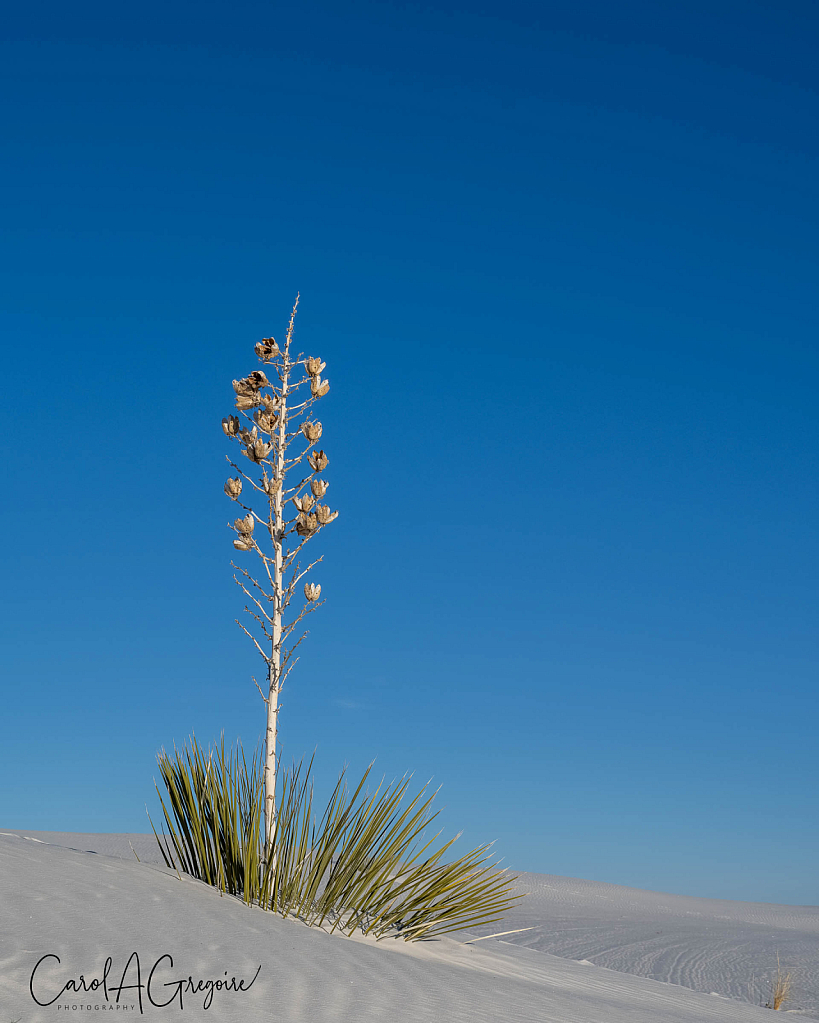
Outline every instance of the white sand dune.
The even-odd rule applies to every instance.
[[[771,1011],[746,1001],[752,971],[769,973],[777,949],[798,980],[792,1012],[816,1009],[816,979],[812,976],[819,942],[819,909],[758,905],[685,898],[542,875],[522,875],[531,897],[498,929],[533,927],[522,934],[467,944],[468,934],[421,943],[344,938],[254,909],[164,868],[152,836],[57,834],[0,828],[0,1023],[121,1014],[141,1015],[158,1020],[281,1021],[503,1021],[507,1023],[747,1023],[771,1019]],[[184,981],[243,979],[246,987],[259,971],[249,990],[190,991]],[[29,985],[41,1003],[53,999],[70,980],[79,988],[101,979],[109,956],[108,1001],[102,989],[77,993],[68,988],[50,1006],[37,1006]],[[137,954],[142,989],[115,990],[120,983],[137,983]],[[151,1000],[174,999],[165,1009],[152,1005]],[[148,973],[157,966],[148,990]]]
[[[783,967],[795,977],[788,1009],[819,1020],[819,908],[686,897],[556,876],[520,873],[520,887],[531,894],[506,919],[507,928],[531,928],[523,933],[508,935],[504,940],[573,960],[587,959],[596,965],[761,1004],[770,996],[769,980],[776,967],[777,951]],[[501,927],[479,928],[475,933],[488,933]]]

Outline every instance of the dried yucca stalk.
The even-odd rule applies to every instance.
[[[318,358],[290,355],[298,299],[297,295],[281,350],[273,338],[265,338],[254,347],[259,360],[278,382],[272,382],[263,370],[254,370],[245,378],[233,381],[237,414],[221,420],[225,436],[238,442],[250,465],[241,467],[228,457],[228,462],[238,475],[225,481],[225,494],[245,512],[228,525],[237,534],[232,545],[241,553],[256,552],[262,564],[262,583],[243,567],[231,562],[238,574],[233,577],[251,603],[244,608],[255,622],[256,636],[237,619],[237,624],[254,643],[266,666],[266,691],[256,682],[268,709],[263,769],[265,850],[271,850],[276,818],[277,739],[279,699],[284,682],[298,659],[290,659],[307,632],[294,641],[290,637],[304,617],[320,605],[321,585],[306,581],[303,587],[304,606],[286,622],[286,616],[299,582],[322,558],[318,558],[301,571],[297,558],[306,543],[339,515],[320,502],[330,485],[320,477],[330,461],[323,450],[312,447],[322,437],[322,424],[309,418],[313,405],[329,392],[329,383],[320,376],[326,365]],[[264,509],[262,515],[247,503],[247,483],[253,500]],[[290,506],[295,512],[289,519],[285,515]],[[288,454],[295,443],[299,453]]]

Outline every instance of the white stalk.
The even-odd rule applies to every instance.
[[[269,668],[269,689],[268,694],[265,763],[264,771],[265,849],[270,851],[276,815],[277,737],[278,698],[280,689],[283,597],[283,577],[282,548],[284,536],[283,500],[284,458],[286,432],[288,383],[290,368],[289,351],[293,322],[291,317],[282,360],[281,399],[278,421],[278,440],[276,456],[276,478],[282,482],[271,501],[271,537],[274,547],[272,646]]]
[[[298,302],[298,295],[291,314],[283,349],[279,349],[271,337],[255,347],[264,365],[278,376],[279,387],[258,370],[234,384],[237,412],[251,426],[239,428],[239,417],[232,416],[222,421],[224,433],[242,443],[245,453],[262,471],[262,486],[228,457],[228,461],[239,477],[226,482],[225,493],[247,514],[228,525],[237,535],[233,546],[242,553],[253,549],[262,561],[266,580],[263,585],[245,569],[231,562],[249,585],[233,575],[249,602],[244,609],[253,619],[262,635],[261,642],[239,620],[235,619],[265,661],[267,672],[267,695],[254,679],[267,707],[263,765],[263,832],[266,856],[271,857],[277,818],[276,791],[278,756],[278,717],[282,688],[297,659],[290,657],[307,633],[293,643],[290,635],[304,616],[319,607],[320,587],[305,587],[306,606],[290,622],[284,620],[297,584],[321,559],[312,562],[303,573],[294,562],[305,543],[323,527],[318,521],[313,532],[305,529],[301,514],[288,522],[285,515],[289,496],[299,493],[320,469],[302,478],[296,488],[285,487],[286,473],[309,455],[312,444],[294,458],[285,458],[288,447],[295,439],[322,431],[320,422],[288,431],[288,423],[297,423],[323,394],[316,394],[290,408],[287,403],[301,386],[313,387],[324,364],[316,358],[289,357]],[[269,498],[265,517],[239,499],[242,479]],[[255,526],[267,528],[273,549],[271,557],[253,538]],[[291,382],[292,371],[303,364],[307,375]],[[257,411],[252,414],[240,407],[248,400]],[[270,394],[259,393],[269,387],[278,401],[269,402]],[[285,586],[284,575],[292,572],[289,583]],[[319,461],[324,467],[326,457],[322,451]],[[270,442],[263,440],[269,429]],[[326,393],[326,385],[315,387]]]

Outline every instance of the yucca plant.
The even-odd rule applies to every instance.
[[[262,563],[263,583],[252,576],[248,570],[233,563],[235,580],[251,603],[244,610],[255,622],[256,636],[237,618],[237,623],[254,644],[265,664],[265,690],[256,682],[267,709],[265,749],[263,754],[264,810],[263,832],[267,849],[271,850],[276,818],[277,736],[281,689],[298,658],[290,659],[307,632],[294,641],[291,635],[306,615],[320,606],[321,585],[308,581],[303,585],[304,606],[289,622],[285,618],[299,582],[323,558],[319,557],[302,571],[297,558],[307,542],[339,515],[321,502],[330,484],[319,476],[330,462],[323,449],[312,449],[323,433],[322,424],[309,418],[314,404],[329,392],[329,382],[321,377],[326,364],[318,358],[290,352],[299,299],[297,295],[281,350],[272,336],[255,345],[256,356],[279,381],[274,384],[261,369],[233,382],[237,414],[221,420],[225,436],[240,443],[243,455],[257,471],[256,475],[227,459],[238,475],[225,481],[224,492],[246,512],[229,526],[237,535],[232,544],[239,553],[255,552]],[[262,515],[242,500],[247,483],[252,497],[263,505]],[[288,454],[293,444],[307,440],[307,446],[292,456]],[[294,506],[296,512],[287,518],[287,505]],[[265,545],[258,540],[261,533],[268,534]]]
[[[483,846],[449,863],[443,860],[455,839],[437,846],[438,834],[425,838],[427,826],[436,817],[427,785],[402,809],[410,778],[366,792],[369,768],[350,795],[343,772],[318,820],[313,816],[312,761],[278,775],[278,718],[282,686],[298,659],[292,655],[307,633],[292,635],[304,617],[320,605],[321,586],[309,580],[303,584],[304,606],[287,618],[299,582],[322,560],[321,556],[302,570],[297,558],[305,544],[339,514],[320,503],[330,485],[320,476],[330,462],[325,452],[312,447],[322,437],[322,424],[311,418],[312,406],[329,392],[329,383],[320,376],[326,366],[319,358],[291,352],[298,295],[281,349],[271,336],[255,345],[256,355],[278,383],[259,368],[233,383],[236,412],[221,421],[224,434],[239,444],[249,466],[227,459],[237,475],[226,480],[224,491],[245,512],[232,522],[234,550],[260,558],[262,582],[233,561],[234,579],[250,602],[244,608],[254,622],[255,634],[237,619],[266,664],[264,688],[254,679],[267,708],[264,745],[247,763],[240,745],[226,754],[224,743],[205,754],[194,739],[181,751],[159,753],[158,762],[168,802],[160,796],[167,833],[156,837],[166,863],[247,902],[346,932],[359,928],[380,938],[390,932],[412,940],[495,920],[519,897],[511,893],[516,879],[490,863],[489,846]]]
[[[159,794],[168,833],[156,837],[166,863],[249,903],[349,934],[358,929],[379,939],[391,934],[412,941],[497,920],[520,896],[513,893],[516,878],[491,863],[487,844],[449,863],[442,860],[458,836],[435,848],[440,832],[429,836],[428,827],[438,814],[430,809],[435,796],[426,786],[403,807],[410,781],[407,777],[370,794],[365,788],[372,764],[351,795],[342,773],[319,819],[313,815],[312,760],[281,773],[277,816],[267,852],[262,836],[263,757],[255,753],[249,767],[240,746],[226,756],[224,742],[206,755],[193,738],[189,749],[159,754],[158,761],[170,805]]]

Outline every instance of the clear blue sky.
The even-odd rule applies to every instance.
[[[445,824],[466,846],[493,839],[510,866],[682,893],[819,905],[817,794],[817,153],[819,12],[814,4],[737,2],[415,3],[151,3],[26,4],[5,12],[0,54],[0,173],[5,471],[0,826],[95,831],[146,831],[157,749],[196,736],[257,742],[264,710],[250,677],[261,664],[233,622],[243,603],[231,579],[222,418],[231,410],[231,380],[255,368],[254,342],[283,331],[295,291],[302,291],[297,347],[325,359],[332,389],[321,410],[336,521],[310,546],[326,558],[316,577],[326,597],[284,696],[281,723],[285,758],[316,749],[322,785],[344,764],[440,782]]]

